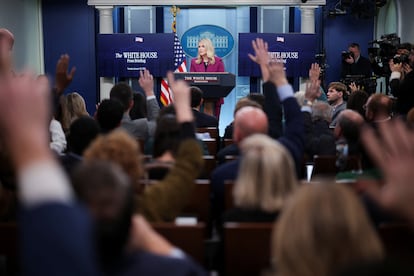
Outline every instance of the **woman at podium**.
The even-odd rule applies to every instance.
[[[221,58],[215,55],[215,50],[212,43],[210,39],[204,38],[199,41],[198,46],[198,52],[197,57],[191,60],[190,72],[225,72],[224,64]],[[216,99],[204,100],[204,113],[210,114],[219,118],[221,105],[224,103],[223,98]]]

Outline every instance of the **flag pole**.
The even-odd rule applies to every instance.
[[[179,9],[178,7],[174,5],[170,8],[170,12],[173,16],[173,20],[172,25],[171,27],[173,32],[176,33],[176,19],[177,15],[180,11],[180,7]]]
[[[176,29],[176,21],[177,15],[181,9],[174,5],[170,8],[170,12],[173,17],[173,21],[171,26],[174,36],[174,68],[175,66],[174,72],[187,72],[185,54],[183,50],[180,42],[177,36]],[[161,103],[165,106],[173,102],[173,95],[171,90],[165,77],[161,82],[161,88],[160,99]]]

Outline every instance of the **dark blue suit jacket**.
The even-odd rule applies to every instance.
[[[66,205],[58,203],[48,203],[32,209],[23,210],[20,222],[22,262],[22,275],[31,275],[36,276],[40,275],[87,276],[105,275],[109,271],[101,272],[96,256],[91,221],[86,210],[76,205]],[[117,264],[108,275],[207,275],[207,273],[190,259],[180,259],[161,256],[142,251],[138,251],[122,259],[121,263]]]
[[[71,276],[75,275],[84,276],[90,276],[101,275],[98,269],[93,241],[91,219],[87,214],[86,210],[76,205],[67,205],[59,203],[47,203],[34,208],[23,210],[19,222],[19,226],[21,241],[22,275],[54,275]]]
[[[195,120],[196,127],[218,127],[218,121],[216,117],[200,112],[197,110],[193,109],[193,113]]]
[[[189,259],[181,259],[161,256],[142,251],[138,251],[132,254],[131,254],[120,264],[118,272],[107,274],[110,275],[116,275],[129,276],[142,275],[161,276],[165,275],[178,276],[190,276],[207,275],[206,271]]]

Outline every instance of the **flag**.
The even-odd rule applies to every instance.
[[[174,65],[175,71],[173,72],[187,72],[185,56],[185,54],[182,47],[178,37],[176,33],[174,31]],[[161,82],[161,90],[160,97],[161,103],[165,106],[166,106],[173,102],[172,93],[171,89],[170,88],[166,79],[164,78]]]

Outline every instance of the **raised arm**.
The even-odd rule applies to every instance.
[[[376,163],[383,174],[384,178],[384,184],[382,187],[371,185],[373,186],[366,187],[366,191],[381,205],[385,208],[404,216],[411,221],[414,217],[414,208],[413,204],[414,198],[414,184],[413,186],[414,172],[412,166],[414,163],[414,133],[406,127],[404,123],[398,119],[384,124],[379,124],[379,136],[372,128],[366,128],[362,130],[362,140],[367,150],[371,157]]]
[[[18,184],[20,201],[23,206],[19,224],[21,231],[22,275],[97,275],[97,269],[92,242],[90,222],[85,212],[75,205],[68,179],[50,151],[48,126],[50,119],[50,88],[47,78],[42,76],[38,78],[29,73],[25,73],[16,77],[0,78],[0,128],[2,137],[10,150],[11,156],[18,175]],[[38,249],[42,247],[42,254],[38,254]],[[71,225],[68,231],[67,225]]]
[[[304,122],[303,115],[297,102],[293,95],[293,89],[287,80],[284,65],[280,62],[272,62],[267,66],[270,74],[270,80],[274,83],[277,88],[277,93],[282,104],[283,105],[285,121],[285,128],[284,135],[278,139],[290,152],[295,161],[297,172],[300,173],[301,165],[304,152]]]
[[[76,67],[72,67],[70,71],[68,71],[70,58],[68,54],[62,54],[57,62],[55,76],[55,83],[54,85],[55,91],[58,96],[62,94],[63,94],[64,90],[69,86],[73,79],[74,75],[76,71]]]
[[[250,59],[255,62],[258,63],[261,69],[263,82],[263,93],[265,97],[264,111],[268,117],[269,129],[269,136],[276,139],[282,135],[283,131],[283,124],[282,119],[283,115],[282,108],[279,98],[276,91],[275,85],[269,81],[269,71],[267,66],[270,61],[268,53],[268,44],[258,37],[257,39],[252,41],[252,46],[254,50],[254,55],[249,54]]]
[[[176,117],[181,126],[181,132],[182,140],[178,150],[175,164],[164,180],[147,188],[141,198],[142,206],[151,206],[151,208],[146,208],[141,210],[142,214],[150,221],[169,221],[173,220],[187,203],[194,187],[194,181],[200,173],[203,164],[201,148],[195,138],[194,130],[193,115],[191,107],[191,99],[190,90],[186,82],[182,80],[175,80],[172,72],[168,72],[168,82],[174,94],[174,104],[176,112]]]
[[[160,109],[155,97],[154,90],[154,80],[152,74],[147,70],[142,70],[144,71],[140,71],[139,84],[144,91],[146,97],[147,103],[147,115],[148,121],[155,121],[159,115],[159,113]]]

